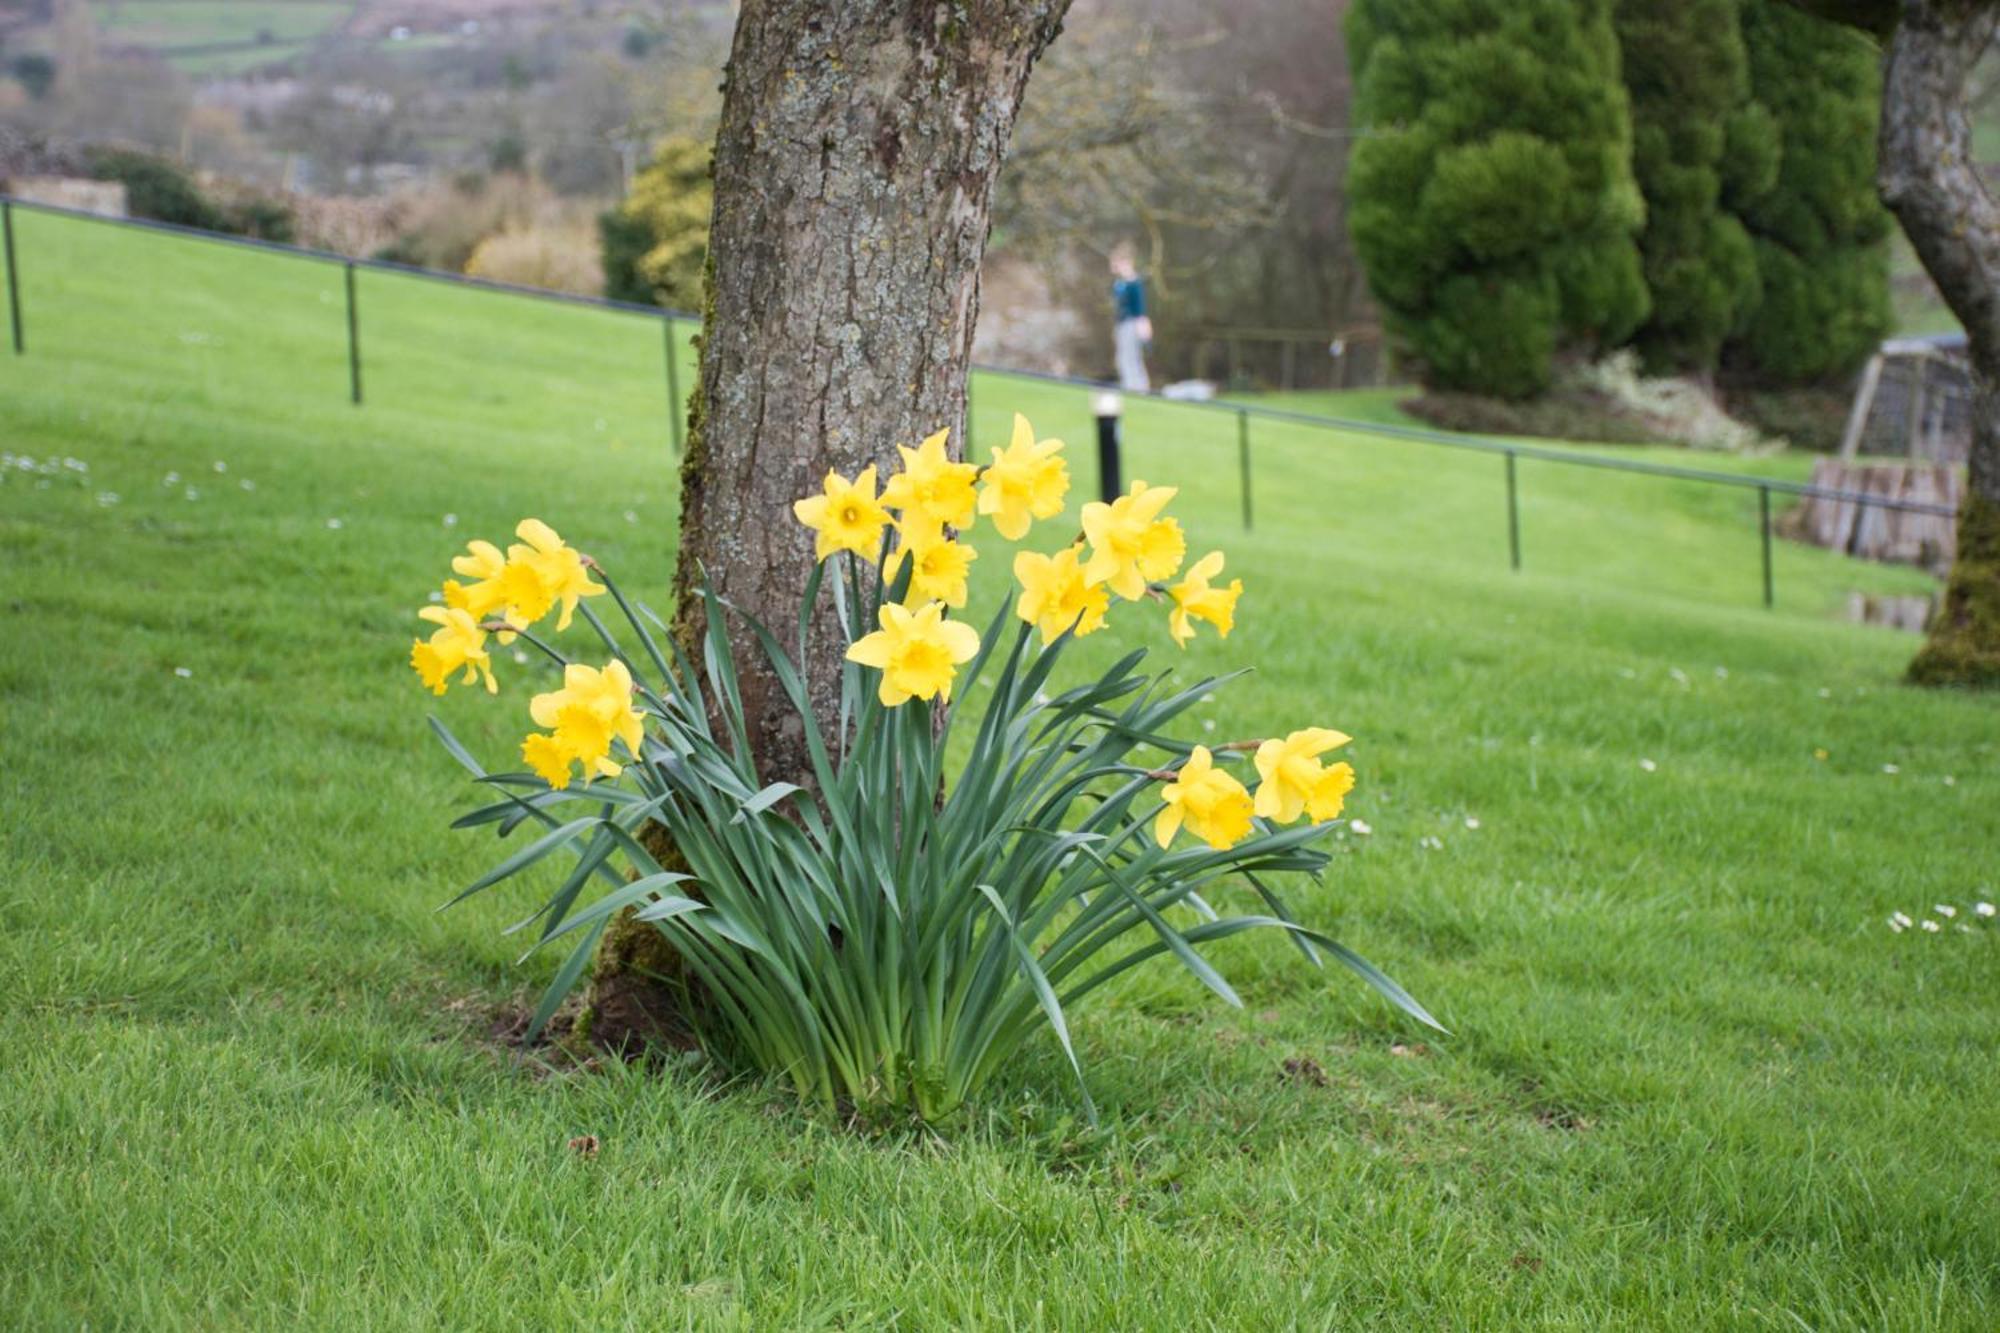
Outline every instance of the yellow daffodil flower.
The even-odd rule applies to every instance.
[[[1346,771],[1346,785],[1326,784],[1324,795],[1320,795],[1327,771],[1317,756],[1348,743],[1352,737],[1333,729],[1309,728],[1264,741],[1256,751],[1255,764],[1261,779],[1256,798],[1255,814],[1289,824],[1311,805],[1315,806],[1314,823],[1335,816],[1353,784],[1352,768],[1345,764],[1336,765]],[[1333,813],[1322,816],[1316,812],[1330,803]]]
[[[505,555],[489,541],[477,540],[468,543],[467,553],[453,558],[452,567],[455,572],[473,581],[467,586],[448,579],[443,588],[445,605],[464,609],[477,620],[501,609],[504,604],[500,578],[505,566]]]
[[[967,599],[967,585],[970,563],[977,558],[977,550],[964,543],[927,535],[915,542],[906,539],[891,556],[884,569],[884,582],[892,582],[898,576],[903,559],[913,555],[915,562],[904,601],[905,606],[919,606],[925,601],[936,600],[952,608],[963,608]]]
[[[823,493],[794,502],[793,510],[798,521],[816,531],[815,560],[823,561],[839,550],[850,551],[871,561],[876,557],[889,516],[876,496],[876,468],[872,465],[862,470],[851,484],[830,470],[825,478]]]
[[[622,741],[635,756],[643,741],[643,717],[633,706],[633,681],[624,663],[613,660],[601,670],[574,662],[566,667],[562,689],[534,696],[529,709],[535,725],[546,729],[546,734],[532,734],[523,741],[523,759],[555,789],[565,789],[570,784],[572,762],[580,767],[586,780],[594,776],[618,777],[623,767],[609,757],[613,741]]]
[[[1242,590],[1242,579],[1234,579],[1227,589],[1212,586],[1210,582],[1223,569],[1224,557],[1221,552],[1211,552],[1189,568],[1183,581],[1168,589],[1174,607],[1169,614],[1169,630],[1175,641],[1183,647],[1195,636],[1194,619],[1206,620],[1216,626],[1221,637],[1227,637],[1233,627],[1234,610]]]
[[[468,543],[467,554],[455,557],[451,564],[455,572],[473,581],[469,585],[448,579],[443,586],[443,598],[445,606],[464,609],[477,621],[497,614],[506,619],[505,584],[503,577],[507,560],[504,554],[490,542],[476,540]],[[512,643],[517,636],[510,630],[502,630],[498,637],[502,644]],[[526,621],[509,621],[524,626]]]
[[[529,518],[517,525],[516,534],[522,541],[509,547],[506,565],[499,575],[508,621],[524,627],[542,618],[558,602],[562,610],[556,628],[567,629],[580,598],[604,594],[606,587],[591,582],[581,554],[565,544],[554,530],[539,519]]]
[[[1071,481],[1061,452],[1065,446],[1059,438],[1036,442],[1032,427],[1025,417],[1016,413],[1010,446],[991,448],[992,463],[984,469],[978,500],[978,513],[992,516],[996,530],[1007,540],[1018,540],[1027,533],[1033,519],[1048,519],[1060,513]]]
[[[1340,762],[1326,767],[1312,788],[1307,804],[1307,815],[1313,823],[1321,823],[1340,817],[1345,798],[1355,785],[1355,774],[1351,764]]]
[[[899,445],[904,470],[888,479],[880,499],[884,505],[901,511],[901,526],[906,538],[941,536],[943,527],[967,528],[973,523],[976,501],[974,483],[979,469],[974,464],[953,462],[946,453],[947,430],[930,435],[915,450]]]
[[[1080,561],[1080,546],[1072,546],[1052,556],[1023,551],[1016,554],[1013,571],[1023,590],[1015,608],[1020,618],[1039,627],[1044,643],[1049,643],[1073,626],[1077,638],[1102,628],[1109,601],[1105,588],[1087,584]]]
[[[463,683],[471,683],[482,674],[489,694],[498,691],[491,669],[490,656],[485,647],[486,633],[468,611],[462,608],[432,605],[418,610],[419,619],[441,626],[426,640],[413,641],[410,663],[434,694],[444,695],[452,672],[464,667]]]
[[[1185,553],[1185,539],[1176,520],[1160,517],[1160,511],[1177,493],[1177,487],[1149,487],[1142,481],[1135,481],[1130,493],[1109,503],[1091,502],[1081,509],[1082,527],[1091,548],[1083,575],[1090,584],[1104,584],[1128,601],[1144,597],[1148,580],[1170,577],[1178,568]]]
[[[847,659],[882,671],[878,697],[885,706],[894,707],[911,698],[949,700],[957,666],[972,659],[979,650],[979,635],[970,625],[943,619],[944,605],[933,600],[914,611],[892,603],[880,607],[880,629],[851,644],[846,655]]]
[[[1175,780],[1165,786],[1161,794],[1165,804],[1155,823],[1155,838],[1164,850],[1184,822],[1189,831],[1217,850],[1232,846],[1250,833],[1253,805],[1249,792],[1228,771],[1215,767],[1208,748],[1197,745],[1179,770]]]

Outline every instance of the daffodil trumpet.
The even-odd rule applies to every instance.
[[[948,431],[894,449],[900,466],[830,470],[795,506],[798,560],[812,564],[796,619],[780,633],[720,597],[697,570],[701,642],[688,645],[543,521],[522,519],[514,543],[469,542],[420,616],[409,663],[433,694],[468,685],[509,697],[523,728],[505,764],[493,771],[434,720],[446,747],[499,799],[458,817],[456,826],[520,834],[469,895],[555,857],[570,864],[531,923],[570,950],[529,1025],[538,1033],[588,967],[604,930],[618,917],[652,928],[715,1002],[699,1022],[713,1059],[786,1080],[803,1102],[827,1114],[954,1118],[1030,1040],[1053,1039],[1074,1074],[1085,1113],[1094,1114],[1069,1016],[1113,976],[1167,954],[1228,1002],[1242,1001],[1201,952],[1208,942],[1252,927],[1287,934],[1316,965],[1324,948],[1417,1022],[1436,1021],[1390,979],[1291,915],[1272,873],[1323,874],[1332,861],[1317,847],[1355,785],[1344,733],[1322,726],[1207,746],[1174,740],[1174,728],[1228,680],[1143,674],[1143,648],[1072,680],[1061,674],[1072,653],[1141,607],[1161,638],[1186,646],[1202,624],[1227,637],[1244,587],[1213,550],[1188,563],[1188,535],[1168,510],[1177,490],[1135,482],[1127,495],[1083,505],[1080,524],[1060,522],[1069,482],[1062,446],[1019,418],[983,468],[954,456]],[[765,771],[747,738],[772,719],[746,716],[741,671],[802,741],[802,771]],[[816,711],[799,664],[829,614],[843,637],[836,708]],[[549,663],[524,690],[493,651],[517,640]],[[1011,575],[1012,586],[977,622],[968,613],[985,583]],[[598,641],[589,651],[564,639],[575,617]],[[597,614],[600,595],[619,608],[630,633]]]

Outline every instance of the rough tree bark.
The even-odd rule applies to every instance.
[[[683,476],[676,632],[691,642],[701,634],[701,572],[721,595],[775,627],[793,623],[813,561],[811,534],[791,520],[791,501],[817,490],[825,473],[895,463],[894,447],[961,421],[992,192],[1031,68],[1058,30],[1070,0],[743,0],[727,71],[715,159],[710,281]],[[622,919],[605,935],[587,1017],[592,1037],[618,1047],[653,1034],[666,999],[650,981],[673,966],[654,927]],[[738,662],[754,753],[764,780],[808,781],[802,730],[773,676],[748,652]],[[804,668],[817,713],[833,713],[843,646],[830,608],[814,622]]]
[[[1879,145],[1878,184],[1885,203],[1894,212],[1931,277],[1968,334],[1975,393],[1967,494],[1960,512],[1957,552],[1944,606],[1910,672],[1912,679],[1927,684],[2000,685],[2000,209],[1978,173],[1971,142],[1969,84],[1975,66],[1994,38],[2000,7],[1993,0],[1904,0],[1888,45]]]

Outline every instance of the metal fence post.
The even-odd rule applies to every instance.
[[[1769,486],[1758,486],[1759,493],[1762,557],[1763,597],[1766,609],[1774,608],[1774,587],[1771,508],[1771,494]]]
[[[1120,423],[1122,399],[1118,392],[1105,390],[1092,395],[1092,407],[1096,422],[1096,433],[1099,491],[1100,499],[1108,505],[1122,494]]]
[[[669,315],[663,319],[665,357],[668,392],[671,442],[676,455],[684,450],[684,421],[679,384],[678,355],[673,317]]]
[[[1249,416],[1246,409],[1238,408],[1238,454],[1240,478],[1242,522],[1245,531],[1250,532],[1253,526],[1252,478],[1249,429]]]
[[[0,200],[0,230],[4,230],[4,247],[13,352],[18,356],[25,353],[22,317],[20,303],[12,204],[11,200]]]
[[[350,384],[351,400],[354,405],[361,405],[363,401],[362,374],[359,341],[356,284],[356,265],[350,260],[345,262],[344,269],[350,366]]]
[[[1516,469],[1516,453],[1510,449],[1505,455],[1505,471],[1507,495],[1510,560],[1512,570],[1518,572],[1522,568]]]

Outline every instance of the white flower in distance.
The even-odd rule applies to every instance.
[[[1657,771],[1657,764],[1650,758],[1641,758],[1639,761],[1639,767],[1648,774]]]
[[[1367,836],[1373,834],[1372,826],[1365,821],[1357,819],[1350,821],[1349,828],[1359,836]]]
[[[1939,915],[1947,918],[1951,918],[1957,916],[1957,910],[1955,906],[1947,904],[1935,904],[1933,910]]]
[[[1998,910],[1993,902],[1981,901],[1975,905],[1974,911],[1979,916],[1989,918],[1995,917]]]
[[[1926,919],[1921,922],[1922,929],[1928,932],[1936,933],[1941,930],[1941,926],[1937,921],[1930,919]]]

